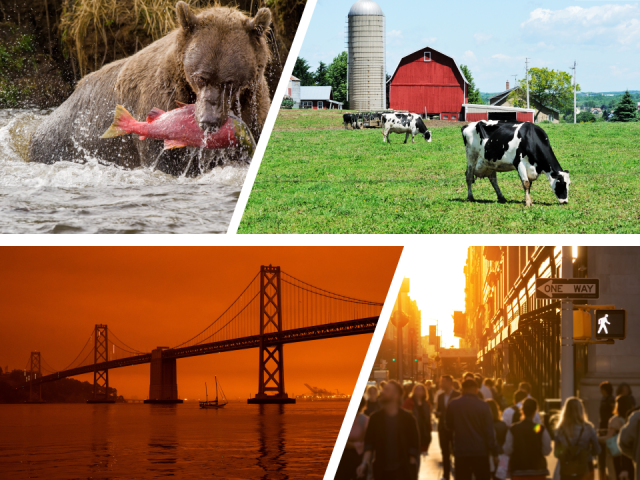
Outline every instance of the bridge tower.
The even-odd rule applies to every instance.
[[[41,384],[39,384],[34,388],[33,382],[41,377],[41,354],[37,351],[32,351],[30,357],[30,374],[29,378],[30,382],[29,403],[42,403],[41,390]]]
[[[295,403],[295,398],[289,398],[285,392],[284,375],[283,344],[269,345],[265,344],[264,339],[265,333],[282,332],[281,272],[279,267],[267,266],[261,266],[260,277],[260,332],[259,363],[259,377],[258,394],[253,398],[248,399],[248,404],[276,404]]]
[[[158,347],[151,352],[150,379],[149,398],[143,403],[157,404],[180,404],[184,401],[178,398],[177,377],[177,369],[176,358],[163,358],[163,351],[168,350],[168,347]]]
[[[115,399],[110,399],[108,393],[109,385],[108,368],[99,370],[96,365],[94,369],[94,387],[93,398],[87,401],[87,403],[115,403]],[[100,324],[96,324],[94,332],[94,365],[104,362],[108,362],[108,330],[107,325]]]

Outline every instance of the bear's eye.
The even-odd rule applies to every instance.
[[[199,88],[203,88],[206,84],[206,83],[203,77],[197,76],[194,79],[195,82],[198,87]]]

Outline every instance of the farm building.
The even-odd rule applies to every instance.
[[[402,58],[399,64],[390,80],[390,108],[396,110],[406,110],[413,113],[426,114],[430,117],[438,115],[443,119],[459,121],[462,113],[462,105],[468,102],[468,82],[454,59],[430,47],[425,47]]]
[[[560,113],[556,108],[548,107],[530,98],[530,103],[534,108],[534,117],[528,121],[535,122],[546,121],[546,120],[557,123],[559,123]],[[520,88],[519,86],[509,88],[509,83],[507,80],[506,85],[506,90],[493,96],[489,99],[490,105],[498,107],[513,107],[513,102],[509,97],[512,92]]]
[[[332,86],[302,86],[300,89],[300,108],[313,109],[342,109],[343,103],[333,100]]]
[[[531,109],[511,107],[509,106],[506,107],[493,105],[473,104],[462,104],[463,112],[462,118],[470,122],[482,120],[495,120],[514,121],[529,122],[533,123],[535,110]]]

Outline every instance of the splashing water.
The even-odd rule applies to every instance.
[[[202,152],[197,150],[192,153],[204,174],[194,178],[185,176],[174,177],[151,168],[125,169],[109,164],[107,159],[98,159],[86,155],[84,164],[60,161],[51,165],[28,162],[28,147],[30,138],[37,126],[51,111],[32,109],[0,109],[0,233],[225,233],[235,206],[248,169],[247,165],[228,165],[209,170],[200,165]]]

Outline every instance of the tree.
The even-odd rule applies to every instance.
[[[479,89],[476,86],[473,77],[469,68],[465,65],[461,65],[461,69],[468,82],[468,104],[483,104]]]
[[[572,78],[569,73],[545,68],[531,68],[529,71],[530,75],[529,86],[530,100],[537,103],[560,111],[564,111],[572,107],[573,101],[573,89]],[[519,80],[519,87],[509,95],[516,107],[526,107],[526,79]],[[581,90],[578,84],[577,91]]]
[[[637,104],[633,99],[629,91],[627,90],[620,101],[616,106],[613,116],[611,120],[618,122],[636,122],[640,119],[638,117]]]
[[[311,86],[315,85],[315,81],[313,73],[311,72],[311,68],[307,61],[304,58],[298,57],[294,66],[293,72],[293,76],[299,78],[301,82],[301,86]]]
[[[594,122],[596,121],[596,117],[589,111],[581,111],[576,117],[577,124],[578,123],[587,123]]]
[[[332,87],[334,100],[340,102],[346,103],[347,95],[347,71],[348,55],[346,51],[344,51],[335,57],[327,69],[327,77],[328,84]],[[349,107],[345,105],[345,109]]]
[[[315,82],[318,86],[325,86],[329,85],[327,77],[327,66],[324,62],[320,61],[319,65],[314,74],[314,78]]]

